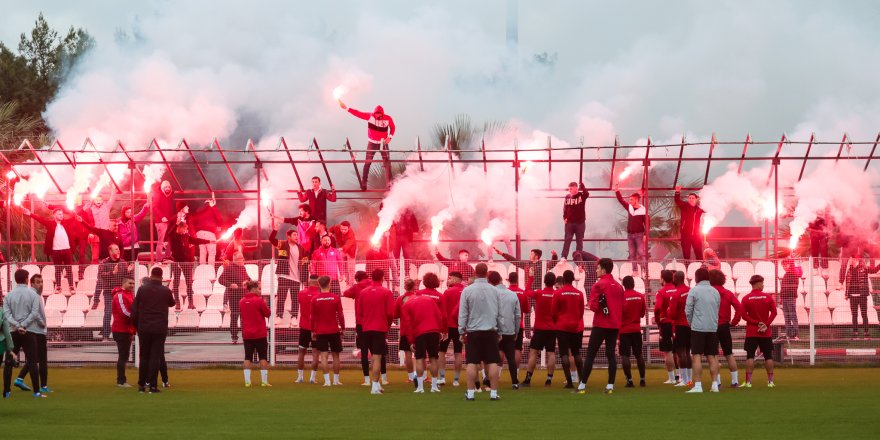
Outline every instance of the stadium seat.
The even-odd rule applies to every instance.
[[[739,296],[741,296],[751,292],[752,288],[748,281],[748,278],[740,278],[735,281],[735,288],[734,292]]]
[[[676,261],[674,261],[667,264],[666,267],[667,270],[678,271],[686,271],[686,267],[683,263]]]
[[[54,278],[45,278],[47,277],[43,276],[44,280],[44,288],[42,294],[45,296],[54,293]],[[31,264],[26,264],[20,268],[29,272],[28,278],[36,274],[41,274],[41,269],[37,265]],[[13,288],[15,284],[13,280]],[[54,277],[54,271],[52,276]]]
[[[90,309],[91,305],[89,299],[86,295],[80,294],[75,294],[69,297],[67,307],[67,312],[76,311],[83,312]]]
[[[10,284],[8,282],[11,278],[17,268],[14,263],[9,263],[0,265],[0,287],[1,285],[4,291],[6,288]]]
[[[342,301],[343,314],[347,325],[355,323],[356,321],[354,299],[342,297],[341,302]]]
[[[200,318],[199,314],[197,310],[191,309],[183,309],[178,315],[176,324],[175,328],[197,328],[200,322]]]
[[[561,277],[566,270],[574,270],[574,267],[568,262],[564,262],[560,260],[551,270],[557,277]]]
[[[216,273],[213,265],[206,264],[202,264],[195,267],[193,274],[193,278],[194,282],[201,280],[215,280],[216,276]]]
[[[91,310],[87,312],[84,323],[84,327],[89,328],[101,328],[103,325],[103,310],[97,309],[95,310]]]
[[[222,297],[225,293],[225,286],[224,286],[218,282],[213,284],[213,292],[211,296],[211,297],[218,296]]]
[[[97,280],[94,278],[89,278],[85,277],[77,283],[76,288],[76,294],[83,294],[89,296],[94,296]]]
[[[254,280],[258,279],[259,275],[259,270],[257,264],[250,263],[246,263],[248,264],[245,264],[245,269],[249,277]]]
[[[194,294],[198,294],[202,295],[209,296],[213,294],[213,284],[210,280],[206,279],[199,279],[194,276],[194,281],[192,287]]]
[[[629,263],[624,262],[619,264],[614,262],[612,270],[612,275],[615,279],[619,280],[620,278],[620,264],[626,264],[628,265]]]
[[[751,276],[755,274],[755,269],[751,262],[740,261],[735,263],[734,264],[731,270],[734,281],[737,281],[741,279],[745,280],[747,282]]]
[[[63,320],[63,312],[58,310],[46,310],[46,314],[47,326],[49,328],[56,328],[61,327]]]
[[[267,296],[271,294],[277,293],[278,288],[278,284],[276,276],[272,271],[265,269],[270,269],[270,265],[266,265],[264,268],[261,279],[261,293]]]
[[[644,294],[646,290],[645,284],[643,279],[636,277],[638,278],[634,278],[634,283],[635,285],[634,290]]]
[[[695,272],[704,264],[701,262],[692,262],[688,265],[686,273],[686,277],[689,281],[695,278]]]
[[[215,294],[208,297],[207,298],[206,306],[206,310],[223,310],[224,308],[223,303],[224,305],[224,295],[222,294],[219,295]]]
[[[85,318],[83,312],[76,310],[71,310],[73,311],[68,311],[64,314],[61,325],[62,328],[82,328],[85,323]]]
[[[217,310],[207,310],[201,314],[198,327],[202,329],[211,329],[220,328],[222,324],[223,318],[221,313]]]
[[[663,267],[661,263],[655,262],[648,262],[648,272],[649,280],[660,280]]]
[[[720,270],[724,273],[727,278],[732,280],[733,276],[732,275],[732,269],[731,265],[727,262],[721,262],[720,265]]]
[[[221,328],[225,329],[230,328],[231,314],[229,313],[225,313],[224,312],[223,317],[221,324]]]
[[[366,263],[356,263],[355,266],[355,272],[360,271],[365,271],[366,269]]]
[[[632,264],[626,263],[622,263],[618,269],[618,273],[619,277],[616,278],[621,281],[623,277],[628,276],[633,276]]]
[[[839,273],[841,265],[840,261],[836,259],[828,261],[828,268],[826,271],[829,277],[828,281],[829,283],[829,289],[837,289],[841,287],[841,285],[839,282]]]
[[[176,326],[177,319],[178,313],[173,310],[170,310],[168,316],[168,322],[169,328],[175,328]]]
[[[90,279],[97,279],[99,265],[95,264],[91,264],[86,266],[84,270],[83,275],[80,281]]]
[[[206,301],[206,299],[204,295],[198,294],[197,293],[193,295],[193,299],[192,300],[198,312],[202,312],[206,310],[207,306]]]
[[[46,297],[46,302],[44,307],[47,313],[51,310],[52,311],[56,311],[63,312],[67,310],[67,299],[64,295],[58,294],[52,294]]]

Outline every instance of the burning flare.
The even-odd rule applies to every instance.
[[[334,99],[338,101],[339,100],[348,92],[348,89],[342,85],[336,86],[333,90],[332,94]]]
[[[704,215],[702,222],[701,230],[704,235],[708,235],[708,234],[719,222],[713,217],[709,215]]]
[[[436,246],[439,242],[439,237],[440,233],[443,229],[444,223],[452,218],[452,214],[448,208],[441,211],[436,215],[431,217],[432,230],[431,233],[431,243]]]

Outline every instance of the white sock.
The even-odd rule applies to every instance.
[[[736,371],[731,371],[731,383],[733,384],[737,384],[739,383],[738,374],[738,370]]]
[[[260,371],[261,379],[262,383],[268,383],[268,370],[261,369]]]
[[[572,371],[574,372],[571,372],[572,376],[572,380],[573,382],[577,382],[579,381],[578,374],[576,371]]]
[[[606,387],[606,389],[613,390],[614,388],[614,384],[607,384]]]
[[[370,377],[368,376],[364,376],[364,383],[367,384],[371,382]]]
[[[302,380],[304,376],[303,375],[303,370],[297,370],[298,376],[298,380]]]
[[[334,384],[339,382],[339,374],[335,374],[334,372],[333,377]]]
[[[716,391],[718,391],[720,385],[721,384],[717,382],[713,382],[711,386],[711,390]]]
[[[416,389],[419,390],[424,390],[424,381],[422,380],[418,380]]]
[[[466,393],[468,398],[471,399],[473,399],[475,395],[475,390],[473,389],[468,389]]]
[[[245,383],[250,383],[251,379],[251,369],[243,369]]]
[[[383,381],[387,381],[387,373],[382,373],[381,376],[381,380]]]
[[[694,382],[694,389],[702,390],[702,383],[698,381],[696,382]]]
[[[721,373],[719,372],[714,379],[713,382],[714,383],[720,384],[721,382]]]
[[[426,371],[422,373],[421,378],[421,382],[425,382],[427,377],[427,371]]]
[[[679,380],[683,381],[684,379],[684,368],[681,368],[677,369],[677,374],[679,378]]]
[[[413,381],[415,377],[415,374],[412,372],[408,372],[408,379],[411,381]]]
[[[491,390],[490,391],[490,398],[494,398],[498,396],[498,394],[497,390],[493,390],[495,389]]]
[[[381,389],[380,387],[380,383],[378,382],[372,382],[372,389],[373,391],[377,391]]]
[[[324,379],[324,383],[330,383],[330,374],[328,373],[324,373],[326,374],[323,374]]]
[[[311,370],[310,375],[310,381],[315,381],[316,379],[316,370]]]
[[[673,381],[675,378],[675,372],[673,371],[668,371],[668,379],[669,381]]]
[[[432,384],[431,388],[434,390],[438,390],[439,392],[439,383],[438,385],[437,381],[433,381]]]
[[[693,380],[692,373],[692,369],[688,368],[689,369],[685,369],[685,375],[687,379],[686,382],[690,382]]]
[[[445,370],[444,368],[440,368],[439,371],[439,377],[441,378],[445,378]]]

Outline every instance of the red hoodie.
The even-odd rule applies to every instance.
[[[254,339],[261,339],[267,337],[267,327],[265,319],[270,316],[270,311],[265,301],[260,295],[252,293],[248,293],[239,301],[242,335],[244,340]]]
[[[298,292],[299,314],[299,328],[305,330],[313,330],[311,318],[312,302],[313,297],[320,293],[320,289],[316,286],[310,286]]]
[[[690,327],[686,317],[685,308],[689,291],[689,287],[683,284],[681,286],[677,286],[675,294],[672,295],[667,311],[667,315],[674,325],[679,326],[685,326]]]
[[[508,290],[515,292],[519,300],[520,304],[521,312],[521,316],[520,329],[525,329],[526,315],[531,313],[529,298],[526,294],[526,292],[517,285],[511,285]]]
[[[373,286],[373,282],[369,277],[353,285],[349,288],[343,292],[343,296],[355,300],[355,304],[356,324],[358,325],[362,324],[359,312],[358,297],[361,292],[368,287]]]
[[[364,332],[371,331],[387,333],[394,317],[394,301],[392,292],[388,289],[384,288],[380,282],[372,282],[372,285],[360,291],[355,304],[357,322],[360,323]]]
[[[444,323],[444,317],[437,304],[434,300],[427,296],[417,294],[408,300],[403,306],[402,312],[409,327],[407,334],[416,337],[429,333],[445,333],[447,329]]]
[[[735,327],[739,322],[743,314],[742,306],[735,294],[722,286],[718,286],[712,285],[720,294],[720,304],[718,325],[730,324]],[[731,317],[731,307],[734,311],[732,319]]]
[[[351,108],[347,108],[349,113],[358,118],[368,122],[368,138],[370,142],[378,143],[387,138],[391,138],[395,133],[396,128],[393,119],[385,113],[381,106],[377,106],[372,114]]]
[[[771,337],[771,325],[777,314],[777,310],[775,302],[771,294],[767,294],[761,291],[753,290],[742,299],[742,308],[744,309],[743,318],[746,322],[746,337]],[[761,321],[767,326],[767,330],[763,332],[758,332],[758,325]]]
[[[553,316],[553,305],[554,291],[552,287],[546,287],[541,290],[530,290],[525,294],[530,298],[534,299],[535,303],[534,311],[535,315],[534,330],[541,330],[556,331]]]
[[[409,302],[415,296],[415,291],[409,291],[398,297],[395,303],[395,308],[394,317],[400,320],[399,324],[401,336],[404,336],[408,338],[409,342],[412,342],[414,335],[409,333],[410,325],[406,316],[402,313],[402,309],[405,303]]]
[[[314,335],[327,335],[339,333],[345,326],[344,316],[340,297],[330,292],[321,292],[312,298],[311,319],[312,330]]]
[[[624,293],[624,301],[622,315],[622,321],[620,333],[639,333],[641,330],[641,318],[646,315],[646,302],[645,295],[634,290],[626,290]]]
[[[677,291],[677,287],[673,283],[668,283],[661,287],[655,297],[654,316],[658,324],[663,323],[671,323],[672,321],[668,317],[667,313],[670,301]]]
[[[136,334],[136,328],[133,323],[131,317],[131,313],[134,296],[132,291],[128,291],[118,287],[113,289],[112,300],[112,315],[113,319],[111,329],[115,333],[121,333]]]
[[[416,292],[416,295],[425,296],[431,298],[443,313],[445,309],[443,302],[443,296],[440,292],[435,289],[423,289]],[[444,328],[448,326],[448,327],[452,327],[452,325],[448,325],[446,319],[445,312],[443,324]],[[457,323],[457,316],[454,322]]]
[[[584,294],[580,291],[571,285],[563,285],[560,289],[554,292],[552,303],[553,317],[554,324],[557,331],[572,332],[582,332],[584,328],[583,316],[585,308]]]
[[[616,329],[620,330],[622,322],[624,295],[623,287],[615,280],[611,274],[605,274],[598,279],[591,289],[589,306],[590,310],[594,312],[593,323],[593,327],[598,328]],[[602,308],[599,303],[599,296],[604,292],[609,313],[605,315]]]
[[[453,327],[457,327],[460,302],[460,298],[464,287],[462,283],[458,283],[450,286],[444,291],[442,299],[443,299],[443,310],[446,315],[447,326],[451,328]]]

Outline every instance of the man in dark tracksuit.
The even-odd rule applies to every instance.
[[[279,318],[283,317],[286,298],[289,292],[291,299],[291,316],[298,316],[298,295],[301,285],[302,264],[307,262],[308,255],[303,247],[299,245],[297,230],[289,229],[286,233],[287,239],[282,242],[277,239],[277,229],[273,229],[269,237],[269,241],[276,249],[276,268],[275,273],[278,279],[277,302],[276,313]]]
[[[163,271],[161,267],[154,267],[151,271],[151,275],[138,290],[132,305],[131,315],[132,321],[137,329],[140,346],[140,361],[138,385],[139,392],[144,392],[147,387],[150,393],[159,393],[157,383],[160,365],[164,357],[164,346],[168,328],[168,309],[176,304],[174,297],[169,288],[162,284]]]
[[[563,211],[564,231],[564,242],[562,252],[562,257],[567,259],[572,238],[575,238],[577,251],[583,251],[583,238],[585,231],[585,204],[589,194],[582,182],[578,184],[571,182],[568,187],[568,193],[565,197]]]
[[[687,202],[683,202],[680,195],[681,187],[676,185],[673,199],[680,212],[680,236],[683,258],[688,261],[691,257],[691,250],[693,249],[695,259],[701,259],[703,256],[703,240],[701,228],[701,219],[704,212],[698,204],[700,199],[696,193],[689,194],[687,198]]]

